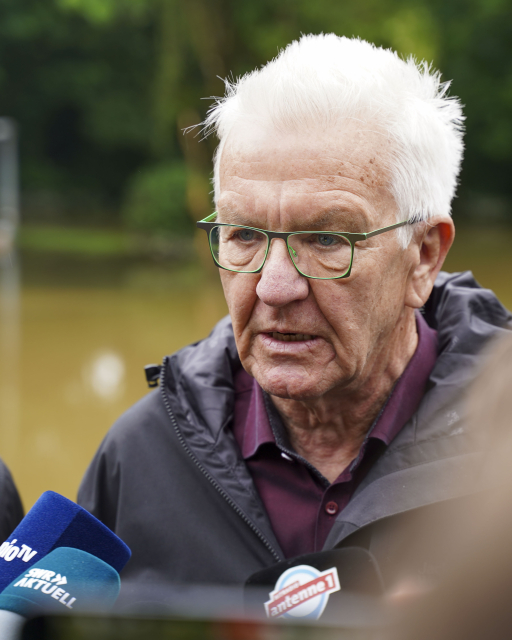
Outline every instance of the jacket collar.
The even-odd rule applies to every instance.
[[[480,288],[470,272],[452,274],[440,273],[424,311],[424,316],[430,326],[438,331],[439,355],[429,381],[428,388],[418,411],[395,439],[361,484],[348,507],[342,513],[326,543],[332,544],[333,535],[340,537],[346,518],[352,518],[354,526],[358,527],[372,520],[439,500],[440,496],[456,495],[461,489],[442,479],[456,467],[447,460],[472,455],[479,447],[473,434],[466,434],[462,413],[461,392],[474,377],[474,367],[481,349],[490,338],[512,326],[512,316],[499,302],[491,291]],[[217,324],[207,339],[184,348],[166,361],[166,395],[178,419],[179,428],[191,451],[242,509],[251,509],[257,524],[278,549],[263,507],[230,430],[234,402],[233,375],[241,366],[237,352],[230,320],[227,316]],[[379,493],[390,483],[403,481],[404,474],[417,478],[414,492],[392,491],[390,499],[384,505],[375,499],[375,490]],[[421,467],[428,480],[414,467]]]

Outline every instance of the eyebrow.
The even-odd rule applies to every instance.
[[[312,224],[316,227],[334,227],[338,226],[339,219],[344,213],[346,217],[350,216],[349,212],[341,208],[333,208],[320,212],[318,215],[308,219],[307,223],[310,225]]]
[[[360,232],[361,223],[363,222],[363,217],[360,212],[349,212],[345,209],[334,207],[327,210],[321,211],[315,216],[309,217],[305,222],[296,224],[296,230],[315,230],[350,231],[354,230]],[[253,219],[249,218],[244,214],[230,208],[223,208],[222,211],[218,211],[218,221],[227,224],[232,224],[257,228],[261,228]],[[344,213],[347,218],[340,226],[339,219]]]
[[[254,227],[253,220],[247,217],[242,213],[230,208],[224,208],[221,210],[217,210],[217,221],[227,224],[233,224],[245,226],[249,226]]]

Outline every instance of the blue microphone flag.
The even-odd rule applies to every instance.
[[[49,491],[42,495],[8,539],[0,547],[0,592],[4,589],[11,581],[56,548],[69,547],[81,550],[91,554],[107,563],[119,573],[130,558],[131,552],[125,543],[102,523],[80,506],[55,492]]]
[[[0,610],[9,611],[27,617],[33,616],[47,612],[58,613],[104,609],[113,606],[120,590],[120,575],[108,564],[88,553],[74,548],[60,547],[51,552],[14,580],[0,595]]]

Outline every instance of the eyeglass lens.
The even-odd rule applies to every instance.
[[[288,247],[290,255],[295,265],[304,275],[319,278],[335,278],[344,275],[350,267],[352,255],[352,249],[348,240],[341,235],[318,232],[293,234],[288,237]],[[240,272],[253,272],[258,270],[264,262],[267,250],[268,238],[264,233],[248,228],[227,225],[213,228],[210,233],[210,244],[213,255],[218,264],[228,270]]]

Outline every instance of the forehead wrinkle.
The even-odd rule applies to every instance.
[[[256,185],[260,182],[263,188],[265,184],[300,185],[317,190],[322,184],[329,183],[331,188],[339,182],[339,187],[333,190],[344,191],[343,185],[348,182],[358,182],[361,176],[366,174],[374,180],[373,186],[389,188],[389,170],[383,162],[382,156],[376,150],[375,154],[371,154],[366,158],[360,158],[356,162],[345,156],[341,158],[331,155],[325,155],[321,158],[314,159],[307,162],[304,175],[285,176],[282,172],[277,173],[269,171],[269,161],[261,161],[250,163],[253,167],[257,166],[260,170],[254,175],[235,175],[229,175],[228,179],[233,180],[241,185],[245,184]],[[293,160],[288,164],[291,171],[294,167]],[[334,166],[325,167],[325,162],[334,164]],[[351,168],[347,176],[346,170]],[[340,174],[340,169],[344,174]]]
[[[365,214],[361,211],[351,211],[346,207],[334,205],[318,212],[305,216],[290,216],[290,222],[293,229],[281,229],[284,230],[312,230],[350,231],[350,226],[358,229]],[[258,228],[263,228],[257,220],[257,216],[247,217],[247,214],[232,207],[226,206],[219,214],[221,218],[220,222],[231,224],[240,225]],[[345,217],[340,227],[340,223],[338,219],[340,215]]]
[[[319,174],[314,176],[294,177],[289,178],[278,176],[267,176],[266,173],[268,170],[268,162],[262,162],[256,163],[265,169],[264,177],[259,176],[253,177],[244,176],[238,175],[229,177],[232,179],[236,178],[237,181],[255,183],[253,182],[270,183],[274,183],[283,182],[281,183],[311,181],[316,180],[326,174]]]
[[[309,189],[304,192],[308,194],[317,192],[326,193],[331,191],[334,193],[347,192],[345,187],[346,183],[354,183],[359,184],[358,179],[354,176],[339,175],[336,173],[319,173],[313,176],[294,177],[286,178],[277,176],[273,177],[269,176],[264,178],[258,177],[235,176],[235,182],[252,184],[257,183],[261,183],[263,189],[265,184],[300,185],[306,185]],[[222,189],[221,194],[232,192],[237,193],[232,187],[229,191]],[[360,167],[347,161],[346,163],[359,169]]]

